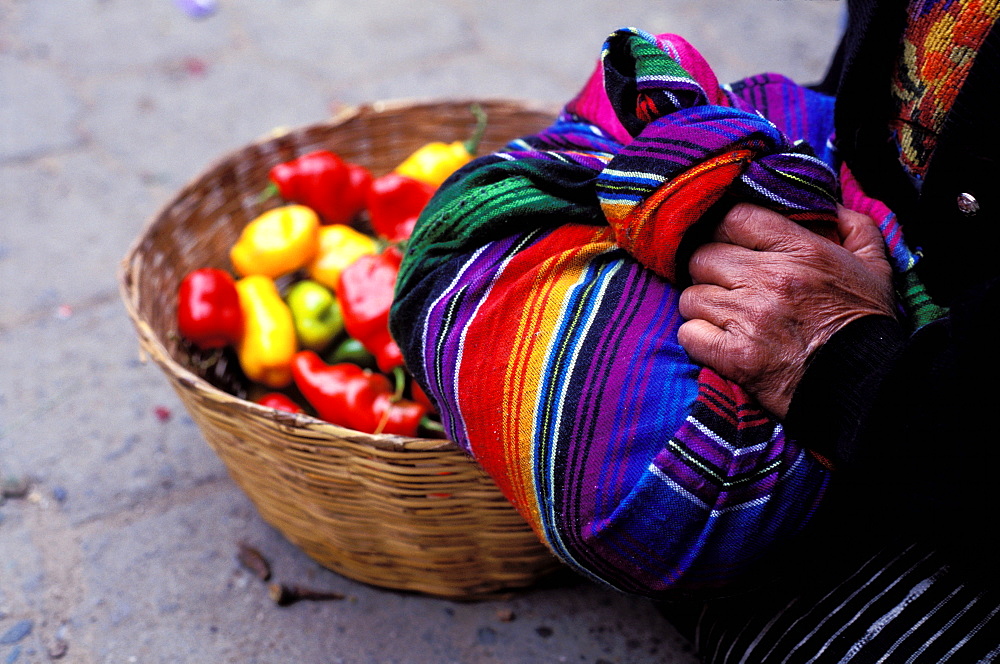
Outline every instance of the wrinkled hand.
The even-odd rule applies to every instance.
[[[697,249],[688,264],[693,284],[682,292],[679,305],[681,314],[688,319],[678,330],[679,341],[694,360],[708,366],[752,393],[765,408],[782,418],[787,414],[792,395],[803,376],[808,357],[847,323],[870,314],[893,315],[894,301],[891,269],[886,258],[883,240],[875,222],[866,216],[840,207],[838,214],[839,245],[810,231],[773,211],[742,203],[729,211],[714,234],[714,241]]]

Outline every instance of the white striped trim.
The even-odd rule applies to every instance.
[[[922,617],[895,642],[875,664],[879,664],[886,661],[889,656],[908,638],[921,626],[932,617],[953,597],[965,587],[961,585],[954,589],[931,610]]]

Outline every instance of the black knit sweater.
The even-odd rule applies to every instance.
[[[786,423],[788,435],[833,460],[838,468],[824,517],[870,532],[906,530],[971,553],[993,539],[990,532],[999,493],[993,489],[993,472],[1000,467],[1000,438],[993,427],[994,401],[1000,394],[1000,337],[993,330],[1000,313],[1000,258],[993,256],[1000,243],[1000,131],[996,121],[1000,67],[1000,33],[995,26],[983,45],[945,123],[926,177],[919,193],[898,162],[898,152],[888,129],[893,109],[889,83],[906,14],[906,1],[851,1],[851,21],[824,88],[837,96],[837,148],[868,194],[885,202],[896,212],[911,247],[923,255],[916,272],[936,302],[949,308],[950,314],[909,336],[895,319],[869,316],[846,326],[815,354],[792,401]],[[957,205],[959,195],[970,194],[980,206],[971,216]]]

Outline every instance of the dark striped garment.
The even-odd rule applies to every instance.
[[[1000,651],[1000,593],[994,588],[986,589],[978,576],[970,577],[946,565],[943,556],[918,543],[888,545],[834,576],[813,571],[814,578],[771,584],[767,588],[733,598],[713,600],[697,606],[679,605],[664,606],[664,612],[690,637],[706,664],[802,663],[821,662],[936,664],[946,662],[965,664],[994,661]]]

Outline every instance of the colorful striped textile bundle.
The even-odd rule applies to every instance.
[[[823,461],[786,437],[781,425],[734,384],[691,362],[677,342],[679,279],[683,279],[683,242],[709,221],[713,210],[740,200],[765,205],[824,232],[835,217],[837,179],[831,166],[832,99],[769,73],[722,89],[702,56],[680,37],[623,29],[610,35],[595,73],[550,128],[469,164],[444,184],[418,223],[398,280],[390,327],[414,376],[438,404],[447,434],[480,463],[553,551],[576,570],[625,591],[653,596],[719,586],[803,529],[823,497],[831,476]]]

